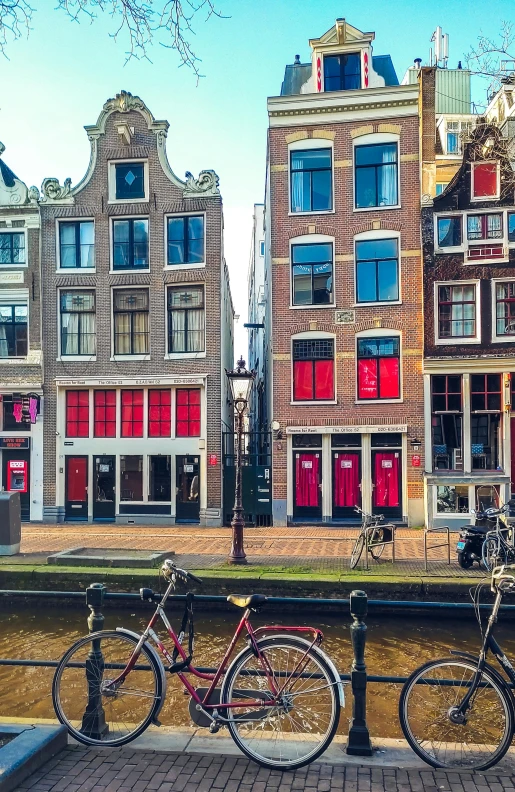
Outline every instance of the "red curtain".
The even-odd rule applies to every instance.
[[[334,397],[334,369],[333,360],[319,360],[315,362],[315,399],[320,400],[332,400]]]
[[[295,455],[295,463],[296,471],[295,482],[296,486],[295,491],[295,502],[297,507],[317,507],[319,503],[319,455],[311,453],[300,453]]]
[[[476,164],[472,166],[474,169],[474,197],[495,197],[497,194],[497,162],[490,162],[486,163]]]
[[[334,472],[333,476],[334,498],[335,507],[354,507],[360,504],[359,475],[359,453],[337,453],[334,457]]]
[[[375,454],[374,473],[374,506],[381,507],[396,507],[400,505],[399,494],[399,482],[400,452],[378,452]]]
[[[376,399],[378,395],[377,366],[377,360],[373,359],[362,359],[358,361],[358,399]]]
[[[295,361],[294,364],[293,376],[294,380],[293,387],[294,401],[308,400],[313,400],[313,361]]]
[[[399,383],[399,359],[395,357],[388,357],[379,359],[380,381],[380,398],[399,398],[400,394]]]

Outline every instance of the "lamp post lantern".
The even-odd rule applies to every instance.
[[[247,408],[251,388],[255,373],[246,369],[246,361],[241,357],[233,370],[226,370],[226,374],[230,382],[236,421],[236,458],[235,481],[235,497],[231,524],[232,530],[232,544],[227,563],[236,564],[247,564],[243,544],[243,531],[245,524],[242,497],[242,445],[244,429],[244,413]]]

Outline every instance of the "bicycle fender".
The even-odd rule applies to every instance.
[[[345,706],[345,699],[343,685],[336,667],[331,659],[320,647],[312,646],[313,643],[302,637],[293,636],[289,633],[280,634],[279,633],[269,637],[287,638],[302,642],[306,647],[310,647],[315,653],[319,654],[329,667],[337,681],[337,686],[340,704],[342,708]],[[266,639],[261,639],[257,641],[259,647],[260,641]]]
[[[162,686],[162,694],[153,717],[152,721],[156,722],[164,704],[167,690],[167,679],[164,667],[160,657],[155,647],[150,642],[146,641],[144,645],[156,662],[159,670]],[[139,641],[142,636],[138,633],[125,628],[116,627],[116,631],[131,637]]]
[[[497,670],[497,669],[485,661],[485,668],[492,676],[498,684],[508,691],[510,700],[512,704],[513,713],[515,718],[515,702],[512,690],[503,677]],[[470,653],[454,650],[450,650],[451,655],[471,660],[477,665],[479,662],[479,657]]]

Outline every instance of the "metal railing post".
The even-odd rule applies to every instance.
[[[363,756],[372,756],[372,749],[368,727],[366,721],[366,695],[367,677],[366,666],[364,657],[366,640],[367,627],[364,620],[367,613],[367,596],[364,591],[354,590],[350,596],[350,610],[353,620],[350,628],[354,657],[351,669],[351,682],[353,698],[352,714],[346,751],[348,755]]]
[[[83,716],[81,732],[94,739],[100,740],[108,731],[102,704],[101,685],[104,668],[104,660],[99,639],[94,639],[91,643],[91,649],[85,664],[86,676],[88,687],[88,702]],[[104,616],[101,610],[103,604],[105,589],[104,583],[93,583],[86,589],[86,603],[90,609],[90,614],[87,621],[90,633],[94,633],[103,629],[104,623]]]

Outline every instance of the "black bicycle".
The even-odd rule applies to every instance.
[[[493,569],[491,585],[495,600],[483,634],[478,601],[483,584],[477,587],[474,597],[475,608],[483,639],[479,657],[460,651],[451,651],[451,657],[428,662],[417,669],[406,682],[401,693],[399,705],[399,719],[406,739],[417,755],[428,764],[437,768],[477,770],[486,770],[501,760],[509,748],[514,734],[515,716],[515,699],[510,685],[495,667],[487,662],[487,654],[491,652],[509,679],[511,684],[515,684],[515,670],[494,637],[493,633],[504,593],[515,590],[515,576],[506,573],[506,567],[502,566]]]

